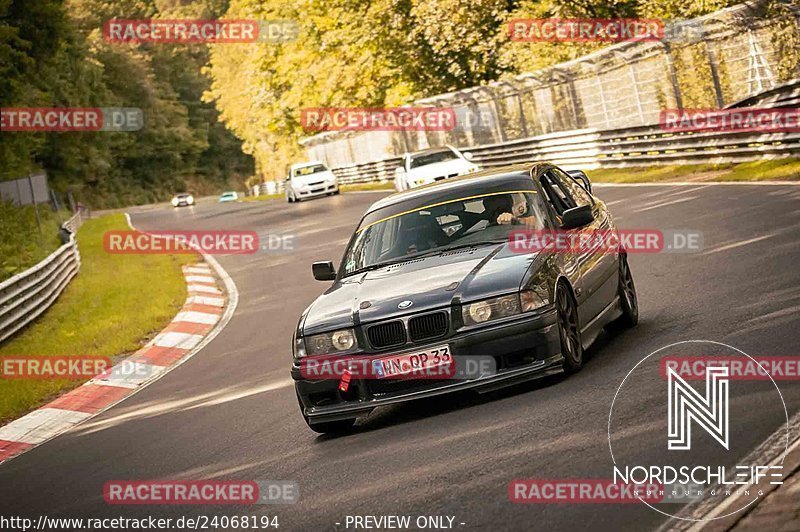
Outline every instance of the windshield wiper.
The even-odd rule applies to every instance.
[[[464,243],[445,247],[437,248],[423,252],[420,254],[413,255],[412,257],[426,256],[430,256],[466,248],[498,244],[507,242],[507,239],[495,239],[497,240],[477,241],[479,242]]]
[[[405,262],[411,257],[415,257],[416,255],[412,256],[409,256],[394,260],[385,262],[377,263],[359,268],[348,273],[344,276],[349,276],[357,274],[380,269],[397,264]]]

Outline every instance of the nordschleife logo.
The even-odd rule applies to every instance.
[[[729,450],[729,384],[727,367],[710,367],[706,367],[705,395],[702,395],[693,388],[672,368],[667,368],[668,388],[668,450],[690,450],[692,441],[692,425],[693,421],[720,443],[725,449]]]

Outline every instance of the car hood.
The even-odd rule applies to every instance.
[[[535,255],[514,253],[506,243],[443,253],[439,255],[417,259],[345,278],[316,299],[306,311],[301,326],[303,335],[349,327],[359,323],[367,323],[432,309],[450,306],[453,302],[470,301],[518,290]],[[412,306],[402,309],[398,308],[401,302],[410,301]]]
[[[313,183],[333,179],[334,176],[330,170],[327,171],[319,172],[312,174],[301,176],[296,176],[292,178],[292,183],[298,185],[306,185],[309,183]]]
[[[473,166],[472,162],[462,159],[454,159],[450,160],[426,165],[420,167],[414,168],[409,171],[409,177],[418,179],[428,177],[437,177],[465,171]]]

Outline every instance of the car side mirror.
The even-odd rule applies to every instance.
[[[583,171],[579,170],[575,170],[571,171],[566,172],[570,177],[581,185],[585,190],[591,194],[592,190],[591,183],[587,175]]]
[[[332,261],[322,261],[312,263],[312,272],[315,279],[321,281],[328,281],[335,280],[336,276],[336,271]]]
[[[473,160],[474,156],[472,153],[473,152],[465,152],[461,154],[463,155],[463,156],[466,160],[471,161]]]
[[[561,225],[562,229],[571,229],[585,226],[592,222],[594,218],[591,205],[585,205],[565,210],[562,214],[562,220]]]

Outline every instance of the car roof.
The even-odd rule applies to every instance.
[[[535,163],[524,163],[489,169],[466,175],[452,178],[391,195],[381,199],[371,205],[368,209],[366,214],[389,207],[401,207],[400,211],[421,207],[445,199],[456,197],[487,193],[495,191],[510,190],[509,186],[514,185],[523,186],[531,181],[531,175],[538,175],[546,169],[552,167],[552,163],[542,162]]]
[[[191,193],[180,193],[176,194],[176,198],[177,197],[191,196]]]
[[[416,157],[418,156],[448,151],[452,152],[453,148],[448,145],[440,146],[441,147],[430,148],[423,150],[407,154],[411,157]]]
[[[324,165],[323,161],[318,161],[314,160],[316,161],[312,161],[297,163],[296,163],[290,166],[292,170],[309,166],[320,165]]]

